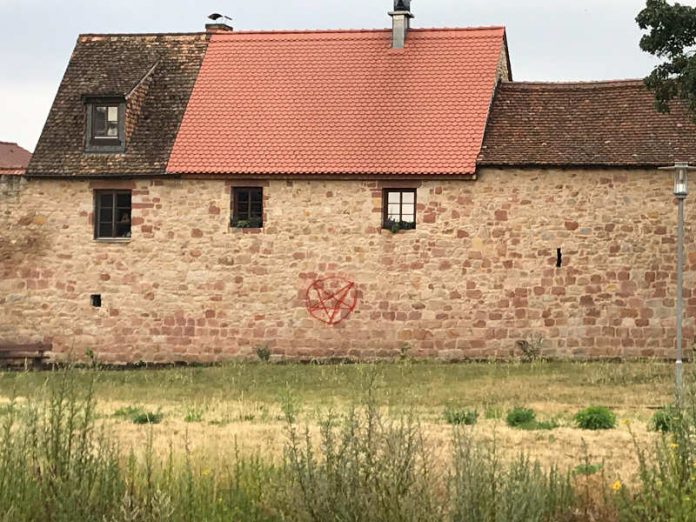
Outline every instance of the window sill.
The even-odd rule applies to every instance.
[[[417,228],[407,229],[401,229],[394,233],[391,229],[387,228],[381,228],[379,232],[383,235],[395,235],[411,233],[416,232]]]
[[[230,227],[230,231],[233,233],[238,234],[259,234],[263,233],[264,229],[265,228],[248,228]]]
[[[94,146],[85,149],[85,154],[125,154],[125,148],[122,146],[115,147],[103,146],[100,147]]]
[[[130,242],[131,242],[132,238],[96,238],[93,240],[97,243],[114,244],[126,244]]]

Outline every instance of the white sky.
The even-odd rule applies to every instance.
[[[115,0],[0,0],[0,140],[16,142],[33,151],[78,34],[112,32],[189,32],[202,30],[208,14],[217,11],[231,16],[236,30],[262,29],[381,28],[391,25],[387,13],[393,5],[391,0]],[[416,16],[414,27],[503,25],[507,27],[514,79],[552,81],[618,79],[643,77],[649,73],[654,62],[651,57],[642,53],[637,45],[641,34],[634,20],[645,0],[412,0],[412,10]],[[686,4],[695,5],[696,0],[681,0]]]

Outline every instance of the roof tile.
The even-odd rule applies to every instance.
[[[78,41],[27,172],[31,176],[78,176],[159,175],[164,174],[169,155],[207,46],[207,34],[125,35],[82,35]],[[137,113],[127,116],[135,121],[127,140],[125,153],[113,154],[85,153],[85,128],[86,112],[83,97],[110,94],[129,95],[144,78],[148,81],[147,93],[137,107]]]
[[[449,30],[410,30],[405,50],[390,49],[390,31],[242,33],[217,34],[212,37],[166,170],[172,173],[297,174],[474,174],[496,79],[498,62],[504,43],[504,28]]]
[[[672,164],[676,161],[696,162],[696,126],[688,114],[684,103],[674,101],[669,114],[658,113],[655,108],[654,97],[641,80],[577,83],[501,83],[496,95],[479,163],[484,166],[549,166],[652,167]]]
[[[32,156],[32,154],[15,143],[5,142],[0,142],[0,175],[20,175],[24,174],[26,168]]]

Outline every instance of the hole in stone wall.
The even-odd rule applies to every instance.
[[[563,263],[562,250],[563,249],[559,248],[557,250],[557,255],[556,266],[557,268],[561,268]]]
[[[101,295],[99,294],[94,294],[90,296],[91,305],[96,308],[100,308],[102,306],[102,302]]]

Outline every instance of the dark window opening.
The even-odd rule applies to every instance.
[[[123,100],[115,99],[93,99],[87,103],[87,113],[88,117],[87,124],[88,150],[96,152],[104,151],[106,152],[123,150],[124,142],[124,134],[125,104]]]
[[[232,196],[232,219],[231,226],[237,228],[263,228],[263,188],[234,188]]]
[[[410,230],[416,228],[416,189],[385,189],[383,193],[383,228],[394,231],[403,230]]]
[[[119,135],[119,105],[94,105],[92,133],[93,138],[98,139],[104,138],[107,139],[118,139]]]
[[[102,302],[101,295],[99,294],[94,294],[90,296],[90,298],[92,307],[99,308],[102,306]]]
[[[131,238],[131,191],[97,191],[95,194],[95,239],[112,238]]]
[[[562,250],[561,248],[558,248],[557,251],[556,268],[561,268],[563,263]]]

